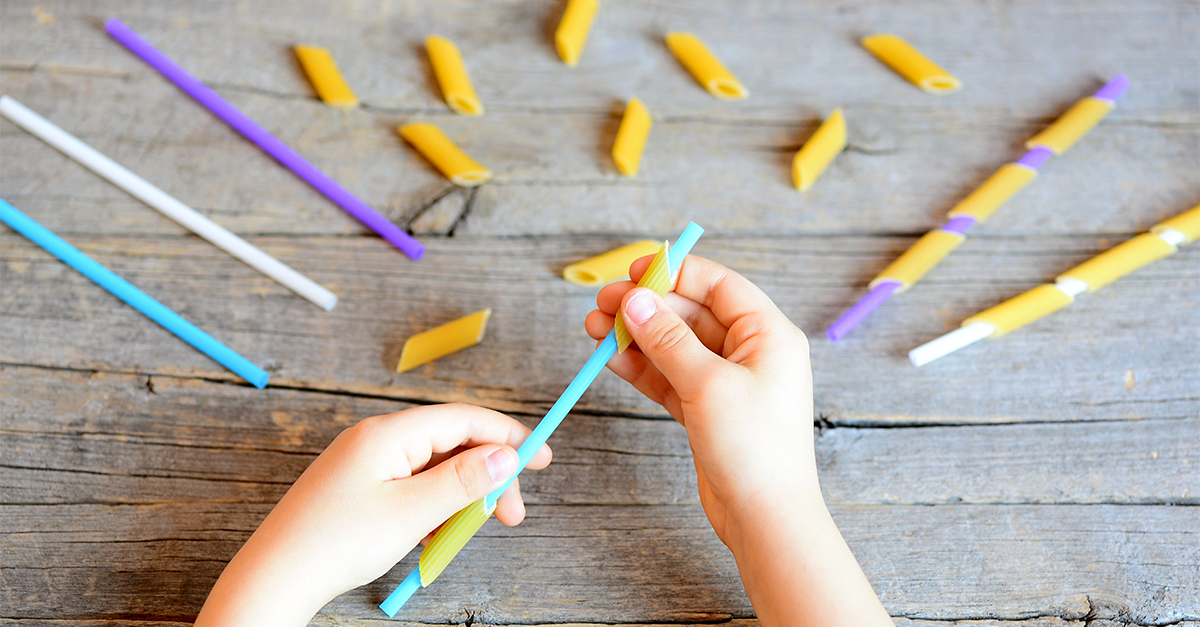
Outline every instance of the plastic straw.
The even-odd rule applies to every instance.
[[[207,218],[97,151],[10,97],[4,95],[0,100],[0,114],[146,204],[225,251],[327,311],[331,310],[337,303],[336,295]]]
[[[614,332],[610,332],[523,444],[518,449],[519,462],[517,470],[508,481],[485,497],[485,506],[490,512],[500,495],[516,480],[517,476],[527,465],[534,455],[548,439],[608,362],[616,354],[617,346]],[[671,275],[676,276],[684,259],[704,232],[703,228],[692,221],[670,249],[669,258]],[[391,618],[415,592],[421,581],[420,569],[418,565],[379,607]]]
[[[0,198],[0,220],[48,251],[98,284],[196,348],[242,377],[258,388],[264,388],[270,375],[180,316],[66,242]]]
[[[114,17],[106,23],[105,29],[115,39],[216,115],[334,202],[413,259],[420,259],[425,247],[306,160],[280,140],[276,138]]]
[[[830,340],[836,342],[842,339],[899,290],[901,284],[894,281],[884,281],[877,285],[828,328],[826,334]],[[1129,81],[1124,75],[1118,75],[1096,92],[1093,97],[1111,102],[1115,101],[1129,86]],[[1040,146],[1030,149],[1016,164],[1035,171],[1054,153],[1048,148]],[[940,230],[963,235],[976,221],[964,215],[949,220]]]

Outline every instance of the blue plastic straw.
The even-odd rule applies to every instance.
[[[548,439],[608,362],[616,353],[617,346],[614,332],[610,332],[518,450],[519,460],[518,469],[506,483],[487,495],[485,504],[489,510],[494,507],[498,498],[516,479],[518,474],[525,468],[534,455]],[[380,608],[390,617],[394,616],[420,586],[421,578],[419,564],[392,593],[380,604]],[[683,261],[705,230],[692,221],[670,249],[668,257],[671,276],[677,275]]]
[[[265,387],[269,378],[269,374],[126,281],[94,260],[87,256],[0,198],[0,220],[133,307],[248,381],[259,389]]]

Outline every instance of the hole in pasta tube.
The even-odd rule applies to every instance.
[[[601,279],[593,273],[576,268],[569,268],[564,273],[564,278],[573,283],[586,286],[592,286],[600,283]]]
[[[490,171],[486,170],[479,170],[477,171],[467,171],[458,173],[451,177],[451,180],[454,184],[465,187],[472,187],[477,186],[490,179],[492,175]]]
[[[459,95],[451,95],[450,100],[451,108],[462,114],[469,115],[479,115],[483,113],[482,108],[478,102],[472,99]]]
[[[942,93],[955,91],[961,87],[961,82],[952,77],[941,77],[933,77],[922,80],[922,88],[929,92]]]
[[[747,90],[739,83],[723,79],[714,79],[709,83],[715,96],[720,98],[729,100],[744,99],[748,94]]]

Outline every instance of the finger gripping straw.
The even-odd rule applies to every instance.
[[[563,420],[571,409],[617,351],[615,330],[604,339],[569,385],[517,451],[519,459],[517,470],[509,480],[482,499],[473,503],[456,514],[443,524],[427,547],[423,550],[417,569],[411,572],[379,607],[392,618],[417,590],[432,583],[493,512],[499,497],[512,483]],[[676,275],[684,259],[703,233],[703,229],[693,222],[681,234],[670,253],[661,253],[667,260],[668,278]]]
[[[0,220],[81,273],[108,291],[207,355],[259,388],[265,387],[269,378],[267,373],[174,312],[66,242],[40,224],[30,218],[0,198]]]
[[[105,24],[105,30],[115,39],[220,118],[342,208],[413,259],[419,259],[424,251],[424,246],[351,193],[197,79],[114,17]]]

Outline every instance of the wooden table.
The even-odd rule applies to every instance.
[[[1200,246],[1192,246],[1001,340],[987,341],[918,370],[905,351],[1200,201],[1200,9],[1194,1],[885,2],[607,2],[578,68],[561,65],[550,41],[562,4],[527,0],[141,3],[7,0],[0,7],[1,90],[340,295],[341,303],[327,314],[206,243],[7,122],[0,123],[0,196],[270,372],[271,387],[257,391],[6,227],[0,232],[0,622],[27,625],[170,625],[190,622],[225,564],[302,470],[340,431],[363,417],[446,400],[482,404],[535,423],[592,350],[581,325],[595,294],[558,278],[565,264],[642,237],[673,238],[690,219],[709,229],[696,251],[740,271],[763,287],[812,339],[819,461],[826,498],[846,538],[897,624],[922,626],[1163,625],[1200,621]],[[394,623],[375,607],[416,560],[410,555],[385,578],[334,600],[313,624],[757,624],[730,557],[703,518],[684,430],[622,381],[605,372],[552,440],[556,463],[522,478],[530,516],[514,530],[490,522],[434,587],[420,592]],[[822,330],[864,293],[865,283],[998,167],[1021,156],[1023,141],[1118,72],[1134,84],[1112,115],[909,292],[894,298],[842,343],[828,343]],[[235,133],[104,34],[101,22],[115,15],[429,247],[423,261],[411,262]],[[917,90],[869,56],[856,39],[879,31],[900,33],[965,81],[961,92],[939,98]],[[401,376],[393,373],[401,345],[411,334],[486,306],[494,311],[487,339],[476,347]],[[475,191],[453,187],[396,137],[396,124],[434,121],[497,176]],[[753,93],[744,103],[722,103],[704,93],[669,54],[660,37],[671,29],[703,37]],[[488,113],[480,119],[455,116],[442,104],[420,42],[435,31],[458,42]],[[789,160],[821,119],[837,106],[848,116],[850,145],[807,195],[790,186]],[[298,42],[329,47],[365,105],[344,113],[317,102],[289,48]],[[643,98],[656,119],[639,178],[621,178],[607,156],[625,98]]]

